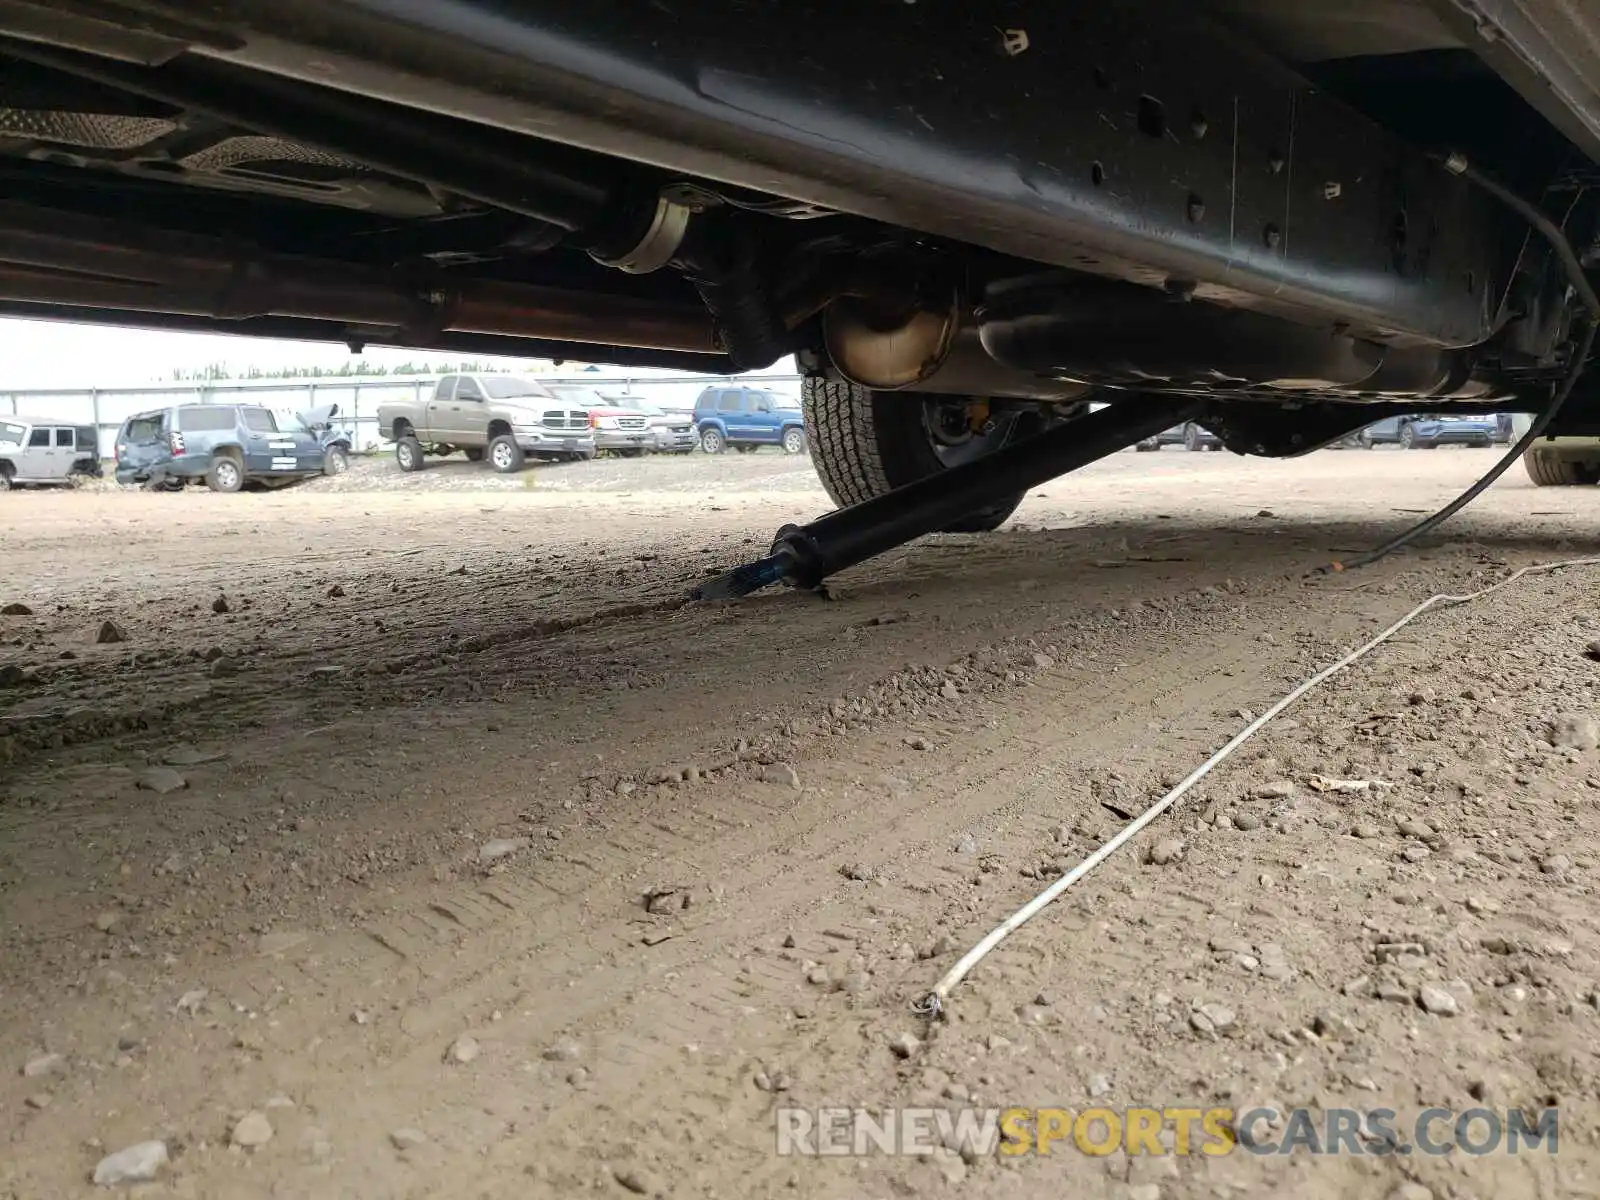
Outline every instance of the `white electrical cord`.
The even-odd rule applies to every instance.
[[[980,941],[943,976],[928,995],[914,1006],[917,1012],[936,1018],[943,1010],[951,991],[999,944],[1084,877],[1175,804],[1186,793],[1256,733],[1303,696],[1334,675],[1352,665],[1423,614],[1436,607],[1474,602],[1529,575],[1546,573],[1573,567],[1600,566],[1600,556],[1527,566],[1488,587],[1463,595],[1435,594],[1360,647],[1304,681],[1250,723],[1158,801]]]

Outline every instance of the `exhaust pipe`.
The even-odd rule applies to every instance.
[[[720,352],[709,318],[702,308],[509,282],[474,280],[455,283],[445,276],[410,288],[388,273],[344,262],[299,256],[251,254],[237,244],[0,201],[0,300],[229,320],[276,316],[311,318],[354,326],[396,330],[422,346],[436,333],[466,333],[711,354]]]

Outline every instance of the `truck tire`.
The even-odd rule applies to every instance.
[[[229,454],[219,454],[214,457],[212,465],[206,476],[207,483],[212,491],[222,493],[237,493],[242,489],[246,480],[245,468],[239,458]]]
[[[843,380],[810,374],[802,382],[802,404],[813,463],[827,493],[841,507],[857,504],[999,448],[1022,435],[1017,421],[960,448],[964,453],[942,455],[928,423],[928,408],[917,395],[882,394]],[[944,532],[987,532],[998,528],[1015,510],[1025,494],[1021,493],[945,525]]]
[[[397,440],[395,447],[396,460],[401,472],[414,472],[422,470],[425,465],[425,456],[421,444],[415,437],[408,434]]]
[[[1581,461],[1563,457],[1538,447],[1531,447],[1523,454],[1523,462],[1530,478],[1536,486],[1577,486],[1594,484],[1600,481],[1600,469]]]
[[[523,469],[525,462],[525,453],[511,435],[501,435],[492,439],[486,449],[485,458],[495,472],[505,474],[514,473]]]

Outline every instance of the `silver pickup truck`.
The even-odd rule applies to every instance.
[[[559,399],[549,388],[530,378],[503,374],[452,374],[440,378],[430,398],[389,403],[379,406],[378,417],[383,435],[395,443],[397,461],[402,471],[422,470],[427,454],[447,454],[461,449],[472,462],[487,459],[493,469],[504,474],[521,469],[527,455],[549,460],[576,460],[593,458],[596,447],[589,411]]]

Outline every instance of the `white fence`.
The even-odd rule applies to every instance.
[[[20,415],[77,425],[95,425],[100,431],[100,456],[111,458],[116,432],[129,415],[179,404],[245,402],[267,407],[285,419],[319,405],[338,404],[337,424],[351,432],[359,449],[369,449],[382,443],[377,421],[378,406],[396,399],[423,398],[432,392],[438,376],[377,376],[288,380],[241,380],[115,388],[0,390],[0,415]],[[633,375],[590,372],[570,375],[534,375],[539,382],[581,385],[606,394],[636,394],[667,411],[690,411],[703,387],[727,382],[727,377],[704,375]],[[745,377],[747,383],[791,395],[799,394],[799,375],[761,375]]]

